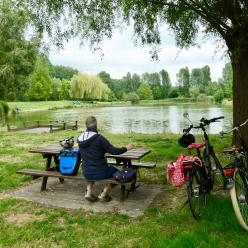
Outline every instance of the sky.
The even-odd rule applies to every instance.
[[[96,74],[102,71],[108,72],[111,76],[111,78],[118,79],[123,77],[127,72],[136,73],[140,75],[145,72],[158,72],[164,69],[169,73],[172,84],[176,84],[176,75],[181,68],[187,66],[190,71],[194,68],[200,68],[206,65],[209,65],[211,70],[211,78],[215,81],[222,77],[222,71],[224,64],[228,62],[227,56],[224,56],[225,52],[225,46],[216,46],[216,40],[209,39],[203,43],[203,38],[199,38],[200,47],[192,47],[187,50],[178,48],[176,45],[174,34],[165,27],[161,29],[161,49],[159,55],[159,61],[152,61],[149,52],[152,49],[149,47],[135,46],[132,37],[132,29],[128,28],[122,31],[114,31],[112,39],[103,41],[101,48],[104,56],[102,57],[100,52],[94,52],[86,45],[80,47],[80,41],[77,39],[70,40],[69,42],[64,44],[63,50],[52,47],[49,58],[53,64],[68,66],[75,68],[82,72],[90,74]]]

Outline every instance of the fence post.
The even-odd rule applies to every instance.
[[[11,131],[10,126],[11,125],[7,124],[7,128],[8,132]]]
[[[23,122],[23,127],[26,128],[26,124],[27,123]]]
[[[75,121],[75,128],[77,131],[78,127],[78,121]]]
[[[51,124],[49,125],[50,129],[49,132],[51,133],[53,130],[53,125]]]
[[[37,121],[37,127],[40,127],[40,121]]]
[[[66,130],[66,124],[67,123],[63,122],[63,130]]]

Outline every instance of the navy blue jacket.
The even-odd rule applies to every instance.
[[[118,155],[123,153],[127,151],[127,148],[123,147],[121,148],[117,148],[112,145],[106,138],[99,134],[98,133],[89,131],[88,133],[87,131],[83,133],[78,137],[78,143],[82,160],[83,166],[83,171],[84,175],[88,174],[89,175],[98,175],[104,173],[108,167],[107,161],[105,157],[105,153],[109,153],[111,154]]]

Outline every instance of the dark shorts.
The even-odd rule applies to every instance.
[[[86,175],[84,172],[84,177],[88,180],[99,180],[103,179],[112,178],[114,173],[118,171],[118,169],[112,166],[109,166],[105,171],[98,174],[91,174],[87,173]]]

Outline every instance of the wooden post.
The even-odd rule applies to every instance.
[[[26,127],[26,123],[24,121],[23,123],[23,127],[25,128]]]
[[[75,129],[78,130],[78,121],[75,121]]]
[[[53,129],[53,125],[51,124],[49,124],[50,129],[49,132],[52,133]]]
[[[8,132],[11,131],[10,126],[11,125],[7,124],[7,128]]]
[[[37,127],[40,127],[40,121],[37,121]]]
[[[67,123],[63,122],[63,130],[66,130],[66,124]]]

